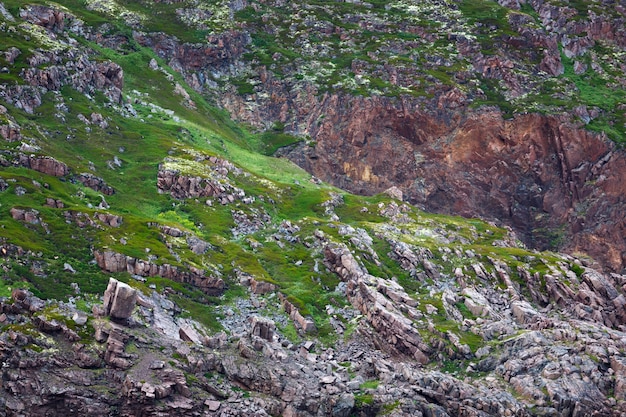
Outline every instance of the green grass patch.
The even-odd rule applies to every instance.
[[[359,393],[355,395],[355,408],[359,409],[362,408],[371,406],[374,402],[374,398],[372,394],[363,393]]]
[[[302,139],[292,135],[286,133],[273,131],[268,131],[260,134],[258,141],[259,145],[258,148],[261,153],[265,155],[272,155],[279,149],[283,147],[295,144],[302,141]]]
[[[186,312],[182,315],[190,317],[202,324],[209,330],[213,332],[218,332],[224,329],[218,320],[213,306],[192,300],[192,299],[175,294],[170,296],[173,302],[174,302]]]
[[[380,381],[376,380],[369,380],[371,381],[366,381],[359,386],[359,389],[364,390],[373,390],[377,389],[380,383]]]

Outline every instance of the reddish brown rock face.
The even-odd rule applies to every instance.
[[[587,253],[612,270],[622,270],[626,259],[625,224],[623,217],[626,191],[626,160],[623,152],[615,149],[614,145],[601,137],[576,128],[558,118],[538,115],[521,115],[512,120],[504,121],[498,112],[448,113],[431,113],[381,99],[355,99],[349,106],[328,106],[324,121],[311,134],[317,141],[315,148],[303,147],[291,151],[289,157],[318,177],[354,192],[369,194],[380,192],[393,185],[399,185],[409,201],[432,211],[498,220],[513,227],[528,245],[542,249],[557,246],[567,250]]]

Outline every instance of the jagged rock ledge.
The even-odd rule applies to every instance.
[[[234,166],[231,162],[213,156],[205,158],[208,164],[202,166],[202,175],[190,174],[185,173],[176,168],[176,161],[168,158],[164,163],[160,164],[157,179],[157,188],[160,193],[169,193],[173,197],[178,199],[197,198],[215,198],[223,205],[232,203],[236,200],[243,200],[246,196],[245,192],[241,189],[232,185],[228,180],[228,176],[231,172],[237,175],[241,174],[242,170]]]
[[[97,264],[102,270],[113,273],[124,272],[145,277],[159,276],[179,282],[190,284],[198,288],[209,295],[219,295],[225,290],[225,284],[222,279],[211,276],[206,276],[203,270],[191,267],[189,271],[183,271],[178,267],[167,264],[158,265],[151,262],[135,258],[111,251],[105,250],[104,251],[94,250],[94,256]]]
[[[429,354],[433,351],[431,347],[425,343],[412,323],[404,314],[418,319],[422,315],[414,309],[416,302],[407,295],[403,288],[394,282],[374,277],[363,270],[347,247],[336,244],[328,244],[324,250],[326,263],[330,270],[335,272],[347,285],[346,295],[349,300],[361,313],[365,315],[370,323],[380,334],[386,340],[399,351],[414,358],[420,363],[425,364],[429,362]],[[404,311],[400,311],[395,303],[386,298],[385,295],[402,305]]]

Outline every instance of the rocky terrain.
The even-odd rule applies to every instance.
[[[17,416],[424,416],[626,416],[626,301],[624,197],[624,61],[626,4],[593,2],[322,2],[84,1],[0,1],[0,180],[0,415]]]
[[[227,24],[230,30],[214,31],[204,44],[183,42],[160,33],[135,35],[136,42],[148,46],[182,74],[194,90],[217,95],[216,101],[237,119],[264,131],[277,124],[287,132],[309,140],[281,153],[316,176],[351,192],[373,194],[395,185],[401,188],[407,201],[433,211],[496,220],[513,227],[528,246],[586,252],[615,272],[623,269],[625,250],[622,216],[623,153],[608,138],[621,143],[626,132],[625,57],[626,51],[626,4],[591,2],[571,4],[554,2],[394,2],[324,4],[293,2],[288,5],[259,2],[224,3],[232,18],[213,12],[199,19],[206,25]],[[181,19],[192,26],[203,23]]]

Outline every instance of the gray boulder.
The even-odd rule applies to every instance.
[[[128,285],[113,278],[110,278],[108,286],[104,294],[104,306],[105,314],[117,319],[126,319],[130,317],[137,301],[137,291]]]

